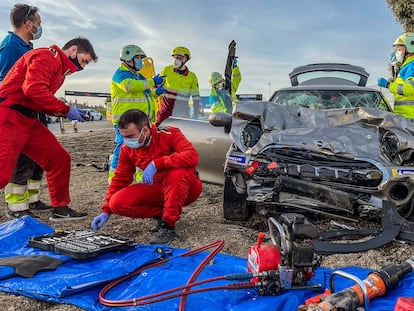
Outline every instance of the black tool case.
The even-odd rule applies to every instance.
[[[54,233],[30,238],[28,242],[28,246],[39,248],[43,250],[48,250],[56,252],[56,253],[66,255],[76,259],[88,259],[110,251],[122,251],[130,248],[134,246],[134,241],[125,237],[115,235],[111,235],[90,230],[74,230],[72,231],[57,231]]]

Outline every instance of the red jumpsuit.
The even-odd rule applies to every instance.
[[[133,149],[123,145],[121,149],[118,167],[108,189],[102,208],[103,212],[110,213],[136,218],[145,218],[159,216],[169,225],[173,227],[180,218],[182,207],[190,204],[198,198],[202,190],[202,184],[197,175],[196,167],[198,163],[198,153],[177,127],[157,128],[154,125],[151,129],[152,135],[150,144],[141,148]],[[135,175],[136,167],[144,170],[152,160],[157,168],[153,185],[139,183],[131,184]]]
[[[56,138],[36,117],[36,112],[42,112],[53,115],[66,115],[71,108],[53,95],[60,88],[64,81],[66,75],[77,71],[77,67],[73,64],[60,48],[53,46],[49,48],[41,48],[32,50],[23,55],[15,64],[5,78],[0,86],[0,189],[5,187],[12,175],[19,155],[21,151],[45,169],[52,206],[66,206],[70,201],[69,193],[70,163],[70,156]]]

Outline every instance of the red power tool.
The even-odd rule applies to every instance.
[[[316,257],[312,240],[317,237],[317,231],[315,226],[306,219],[303,215],[295,213],[285,213],[280,216],[280,223],[273,217],[268,219],[269,232],[271,238],[272,244],[262,244],[265,233],[259,233],[258,241],[257,245],[250,247],[248,254],[248,271],[256,274],[260,272],[262,276],[253,278],[251,281],[257,283],[256,287],[261,295],[275,295],[289,289],[311,289],[320,290],[322,285],[307,285],[307,282],[314,276],[317,265]]]
[[[356,277],[343,272],[335,271],[331,276],[340,275],[353,280],[357,282],[357,284],[338,292],[325,296],[317,296],[318,300],[315,303],[315,299],[310,299],[308,304],[299,306],[297,311],[355,311],[359,306],[364,305],[365,310],[369,310],[369,301],[376,297],[383,296],[391,289],[396,287],[405,275],[413,271],[414,267],[414,260],[408,260],[400,264],[392,264],[368,274],[367,278],[362,281],[357,278]],[[333,285],[333,277],[331,277],[331,284],[332,292],[334,292]]]

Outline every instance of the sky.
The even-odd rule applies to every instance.
[[[187,64],[190,70],[197,74],[201,90],[209,90],[208,76],[213,71],[224,72],[229,43],[234,39],[237,44],[237,54],[243,79],[237,92],[241,94],[263,94],[264,100],[277,89],[291,85],[287,74],[295,67],[311,63],[326,62],[348,63],[364,67],[371,74],[367,85],[374,86],[379,77],[388,77],[387,63],[392,44],[399,35],[404,32],[403,28],[395,19],[385,0],[258,0],[254,1],[240,0],[92,0],[40,0],[20,1],[0,0],[0,38],[4,37],[11,28],[8,14],[15,3],[24,3],[37,6],[41,14],[43,32],[42,37],[34,42],[35,48],[55,44],[62,46],[73,37],[82,36],[88,38],[94,46],[99,59],[86,67],[84,71],[69,76],[56,95],[62,96],[65,90],[97,92],[109,92],[111,78],[119,63],[119,52],[122,47],[129,44],[139,45],[153,60],[157,74],[165,66],[172,64],[171,50],[176,46],[186,46],[191,52],[192,58]]]

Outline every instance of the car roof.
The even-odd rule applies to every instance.
[[[315,63],[294,68],[289,74],[290,81],[292,86],[305,85],[343,85],[366,86],[367,81],[369,74],[363,67],[341,63]]]

